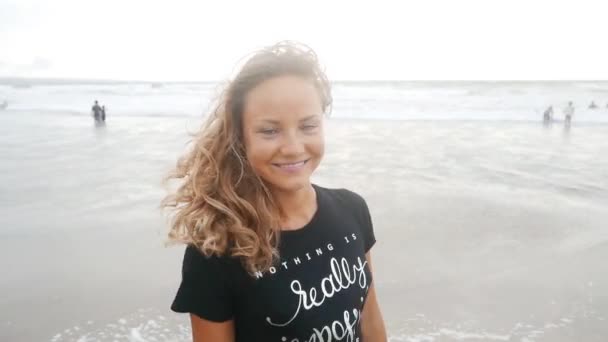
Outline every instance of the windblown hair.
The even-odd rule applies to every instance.
[[[300,76],[311,81],[318,90],[324,113],[331,107],[332,100],[329,81],[320,66],[315,53],[309,48],[301,44],[284,41],[256,52],[248,59],[234,78],[227,85],[200,131],[194,135],[191,148],[179,159],[175,168],[166,178],[165,183],[175,179],[180,182],[175,192],[167,194],[160,205],[163,209],[172,209],[172,219],[169,234],[169,241],[194,245],[206,255],[230,256],[239,258],[246,270],[252,274],[257,271],[266,271],[278,259],[279,228],[279,207],[265,183],[253,170],[246,158],[243,136],[243,112],[247,93],[265,80],[284,75]]]

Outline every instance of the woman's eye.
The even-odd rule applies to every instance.
[[[302,126],[302,129],[306,131],[314,130],[314,129],[318,127],[317,125],[313,124],[308,124],[310,125],[306,125]]]
[[[277,133],[278,133],[278,129],[262,129],[258,132],[261,133],[265,135],[273,135]]]

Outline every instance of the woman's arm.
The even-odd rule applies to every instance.
[[[193,338],[193,342],[235,342],[234,325],[234,321],[230,320],[223,322],[214,322],[201,318],[194,314],[190,314]]]
[[[361,316],[361,326],[363,338],[361,342],[387,342],[387,337],[383,319],[377,299],[375,291],[374,281],[370,286],[365,304]],[[371,252],[367,252],[366,257],[370,272],[372,272]]]

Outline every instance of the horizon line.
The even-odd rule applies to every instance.
[[[11,85],[29,83],[57,84],[156,84],[160,85],[169,84],[214,84],[227,82],[230,80],[173,80],[169,81],[165,80],[110,79],[94,78],[52,77],[36,77],[0,76],[0,85]],[[497,80],[485,79],[462,79],[458,80],[452,79],[343,79],[339,80],[331,80],[330,83],[361,83],[365,82],[372,83],[410,82],[415,83],[440,83],[459,82],[463,83],[467,82],[484,83],[519,83],[542,82],[608,82],[608,80],[576,79],[565,79],[559,80],[547,79],[543,80],[501,79]]]

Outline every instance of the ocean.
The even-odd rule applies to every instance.
[[[324,187],[346,187],[363,195],[369,203],[378,242],[372,251],[377,292],[391,341],[606,341],[608,335],[608,82],[337,82],[333,85],[334,105],[327,119],[327,153],[313,180]],[[0,102],[7,100],[8,108],[0,112],[0,261],[0,341],[38,341],[189,341],[190,332],[188,316],[171,313],[169,306],[179,283],[183,247],[164,247],[167,223],[157,206],[165,193],[160,181],[184,149],[222,88],[218,83],[112,83],[36,82],[17,84],[0,83]],[[107,125],[95,126],[89,112],[94,99],[107,107]],[[571,127],[564,126],[562,108],[572,100],[576,109]],[[542,111],[553,104],[557,121],[550,125],[542,125]],[[599,108],[587,108],[593,100]]]

